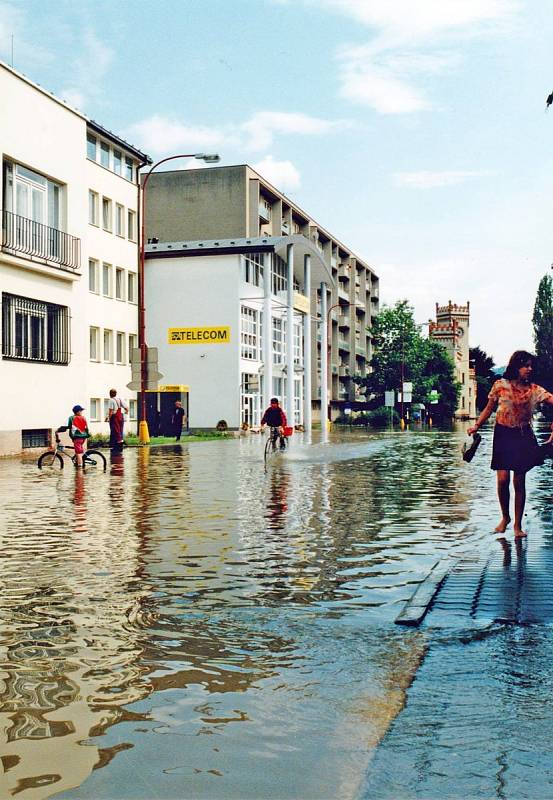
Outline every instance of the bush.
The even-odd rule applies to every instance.
[[[390,408],[385,406],[379,406],[368,413],[369,424],[373,427],[385,427],[389,425],[390,421]],[[399,423],[400,419],[399,414],[393,409],[392,418],[394,424]]]

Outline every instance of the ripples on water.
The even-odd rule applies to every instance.
[[[2,539],[0,657],[2,746],[0,796],[90,798],[314,798],[355,796],[371,751],[398,710],[426,647],[423,634],[394,629],[393,618],[438,557],[477,547],[495,522],[496,511],[486,442],[470,467],[459,459],[462,434],[424,433],[350,435],[329,444],[311,444],[296,437],[291,450],[264,473],[260,439],[219,441],[128,452],[111,463],[108,474],[40,473],[33,462],[0,461],[0,528]]]

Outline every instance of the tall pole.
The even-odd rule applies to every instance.
[[[327,286],[324,281],[320,283],[321,323],[321,356],[320,360],[321,368],[321,393],[320,404],[321,428],[323,432],[323,436],[326,436],[327,428],[328,379],[327,362],[328,315],[327,314]]]
[[[146,390],[148,374],[147,361],[147,349],[145,330],[145,247],[146,243],[145,236],[145,196],[148,180],[156,168],[162,164],[169,161],[182,158],[196,158],[210,162],[219,161],[219,156],[215,154],[211,155],[193,153],[189,154],[178,154],[164,158],[155,163],[145,175],[140,194],[140,216],[141,226],[140,235],[139,284],[139,323],[138,327],[139,345],[141,357],[141,393],[139,413],[139,443],[146,444],[150,442],[146,414]]]
[[[287,373],[286,410],[288,416],[289,424],[294,428],[295,420],[295,393],[294,350],[293,348],[294,338],[293,280],[294,276],[294,244],[287,244],[287,340],[286,357]]]
[[[304,342],[304,413],[303,424],[306,431],[311,431],[312,423],[312,401],[311,394],[312,390],[311,367],[311,314],[309,310],[304,316],[303,322],[304,326],[303,336]],[[305,253],[304,260],[304,283],[303,290],[309,301],[309,309],[311,300],[311,256]]]
[[[263,377],[263,400],[264,408],[268,408],[273,392],[272,382],[273,368],[272,339],[272,309],[271,286],[272,277],[273,257],[273,253],[266,253],[264,260],[263,287],[263,334],[262,339],[264,372]]]

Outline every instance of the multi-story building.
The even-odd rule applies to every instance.
[[[224,315],[236,350],[232,360],[241,362],[235,379],[232,402],[240,415],[226,413],[234,422],[258,422],[260,405],[273,393],[295,408],[296,421],[309,422],[311,410],[306,413],[305,392],[316,419],[320,414],[321,385],[327,380],[329,404],[334,415],[348,402],[362,401],[351,378],[366,375],[372,353],[369,332],[371,317],[378,312],[378,278],[375,271],[248,165],[154,173],[150,178],[146,195],[146,229],[148,238],[158,242],[147,249],[147,327],[149,344],[165,347],[155,327],[162,296],[176,312],[166,315],[164,328],[219,325]],[[202,396],[199,384],[213,373],[206,369],[214,355],[216,344],[205,350],[204,372],[195,374],[195,348],[167,346],[171,364],[179,362],[178,375],[160,359],[160,368],[170,383],[190,384],[191,398],[190,424],[201,425],[194,418],[194,391]],[[291,391],[284,368],[295,360],[295,391]],[[225,274],[221,255],[234,264]],[[309,256],[311,275],[305,276],[305,256]],[[307,301],[294,302],[294,293],[307,295]],[[257,343],[246,356],[249,336]],[[164,282],[170,271],[171,292]],[[171,271],[164,260],[170,257],[174,267]],[[228,317],[221,312],[228,301]],[[257,272],[247,264],[258,263]],[[232,288],[224,282],[232,276]],[[202,403],[202,419],[207,412]]]
[[[455,371],[455,378],[460,385],[461,389],[458,406],[455,413],[455,419],[471,419],[477,417],[476,406],[476,380],[474,368],[470,366],[469,356],[470,352],[469,335],[470,311],[470,303],[463,305],[453,304],[450,300],[447,305],[441,306],[436,302],[436,321],[429,322],[429,336],[441,344],[446,350],[454,363]]]
[[[2,295],[0,382],[0,455],[19,452],[22,448],[47,444],[51,430],[64,422],[75,402],[85,406],[92,432],[106,431],[105,406],[111,387],[130,400],[131,416],[136,418],[136,397],[125,388],[130,379],[129,354],[137,339],[138,189],[138,168],[149,160],[145,155],[8,66],[0,62],[0,95],[5,112],[0,119],[0,157],[2,164],[0,199],[2,230],[0,242],[0,288]]]

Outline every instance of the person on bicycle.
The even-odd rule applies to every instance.
[[[77,468],[82,468],[83,464],[84,444],[90,435],[86,419],[82,414],[84,408],[77,404],[72,409],[72,414],[68,420],[69,435],[73,443],[76,456],[76,464]]]
[[[269,425],[271,429],[278,429],[280,446],[280,449],[285,449],[286,444],[284,434],[284,429],[287,425],[287,418],[282,408],[280,407],[278,398],[274,397],[270,401],[270,405],[266,410],[261,421],[261,428],[263,429],[265,425]]]

